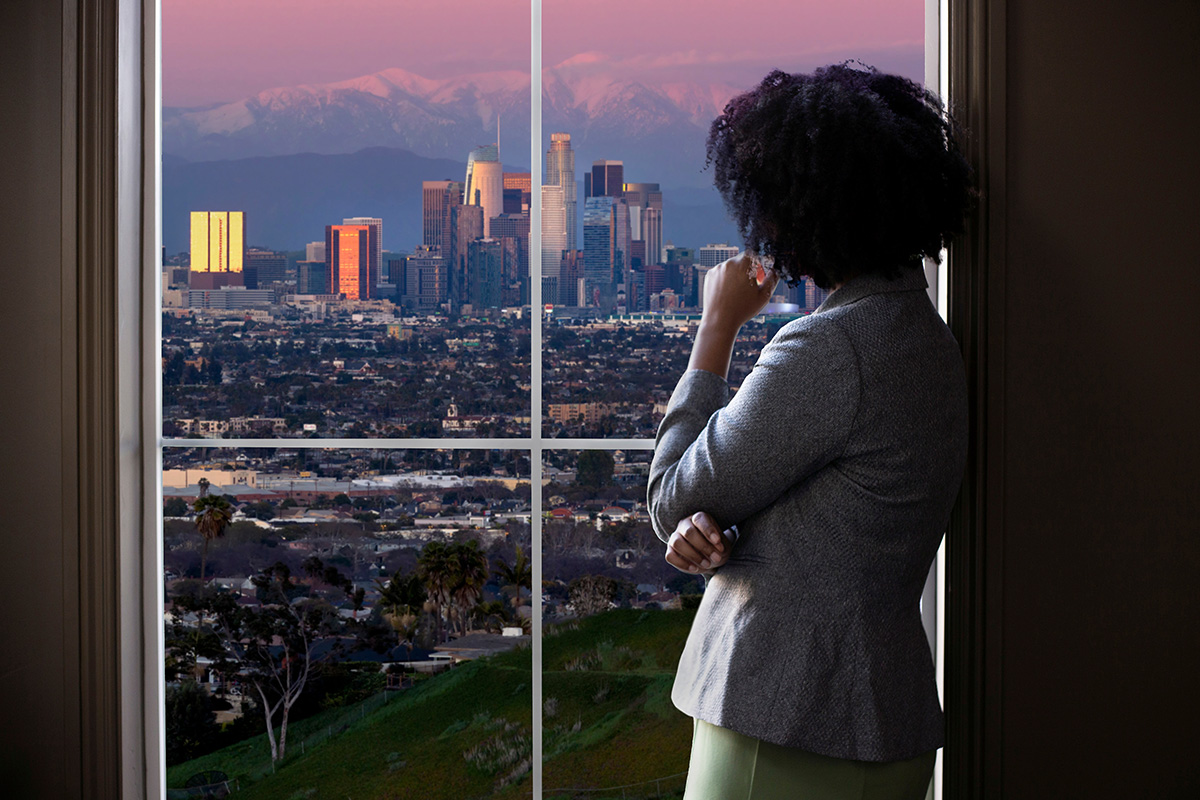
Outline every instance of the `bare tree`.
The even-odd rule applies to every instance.
[[[571,581],[569,588],[570,602],[577,616],[584,617],[610,609],[610,603],[616,592],[616,583],[611,578],[595,575],[588,575]]]
[[[227,649],[240,664],[242,672],[258,694],[265,719],[272,760],[277,761],[286,755],[289,713],[305,690],[315,663],[320,660],[314,652],[314,644],[322,637],[336,634],[342,628],[335,608],[323,599],[305,597],[308,589],[293,578],[287,565],[277,562],[274,566],[252,578],[262,605],[259,609],[239,606],[234,594],[201,589],[199,594],[175,599],[178,606],[186,610],[194,610],[214,619],[214,629]],[[275,726],[278,716],[279,734],[276,739]],[[345,585],[349,581],[337,581],[335,585]]]

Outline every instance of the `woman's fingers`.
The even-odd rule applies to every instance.
[[[708,513],[704,512],[697,512],[689,518],[694,526],[701,530],[718,552],[724,552],[725,548],[724,538],[719,527]]]
[[[681,532],[678,527],[676,532],[671,536],[668,545],[667,561],[678,568],[693,572],[709,568],[710,563]]]
[[[725,542],[718,527],[708,514],[701,512],[680,521],[668,542],[668,551],[665,559],[678,569],[691,572],[706,570],[723,563],[727,555]]]

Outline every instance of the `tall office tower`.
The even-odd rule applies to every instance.
[[[306,261],[313,262],[317,261],[324,262],[326,259],[325,245],[324,241],[306,243]]]
[[[691,248],[678,247],[669,242],[664,246],[662,263],[666,265],[667,285],[679,295],[679,301],[682,306],[689,307],[695,307],[699,305],[699,299],[696,295],[695,250]]]
[[[243,272],[243,261],[245,245],[244,211],[192,211],[191,216],[191,271],[196,272],[216,272],[239,273]]]
[[[646,263],[646,250],[645,241],[630,239],[630,258],[631,268],[635,270],[641,271]]]
[[[376,254],[375,227],[368,225],[326,225],[326,249],[331,293],[342,294],[349,300],[362,300],[374,298],[378,272],[372,273],[373,263],[377,269]]]
[[[298,262],[297,293],[302,295],[315,294],[329,294],[329,271],[328,264],[323,260],[307,260]]]
[[[503,213],[528,213],[531,205],[531,173],[527,172],[518,173],[503,172]]]
[[[724,243],[719,244],[708,244],[699,248],[695,262],[704,267],[713,267],[739,254],[741,248]]]
[[[484,236],[489,235],[491,218],[503,213],[503,170],[499,158],[497,144],[476,147],[469,155],[464,190],[463,205],[482,206],[484,211]]]
[[[672,242],[668,241],[663,249],[662,263],[669,264],[686,260],[692,261],[696,261],[696,252],[694,248],[688,248],[680,246],[675,246]]]
[[[644,264],[658,263],[661,258],[662,240],[662,193],[658,183],[626,183],[623,188],[626,201],[629,206],[631,239],[645,242]]]
[[[646,276],[642,271],[633,270],[628,273],[626,284],[625,301],[625,307],[629,313],[648,310],[648,299],[646,293]]]
[[[587,197],[597,197],[608,196],[616,198],[623,197],[624,184],[623,179],[623,162],[618,160],[598,160],[593,163]]]
[[[559,304],[558,298],[560,270],[564,250],[568,250],[568,239],[566,227],[566,211],[562,186],[546,185],[541,187],[542,205],[541,227],[542,231],[541,256],[542,298],[544,304]]]
[[[436,246],[421,245],[414,249],[414,253],[406,259],[404,269],[404,281],[402,285],[401,303],[406,307],[417,311],[434,312],[448,299],[448,276],[445,262]]]
[[[629,267],[628,207],[623,200],[608,196],[586,198],[584,216],[584,277],[588,280],[587,297],[590,305],[598,296],[601,307],[608,309],[615,304],[619,286],[625,283]]]
[[[449,254],[445,259],[449,298],[455,308],[469,301],[469,274],[467,268],[467,260],[469,244],[472,240],[484,237],[484,209],[476,205],[455,205],[450,208],[451,225]]]
[[[373,243],[371,245],[369,268],[370,281],[372,289],[371,296],[375,296],[374,288],[380,281],[382,262],[382,219],[378,218],[358,217],[343,219],[343,225],[368,225],[372,230]]]
[[[285,254],[267,249],[251,248],[246,251],[244,258],[244,279],[246,287],[250,289],[269,288],[271,284],[285,282],[288,277],[287,259]]]
[[[645,289],[647,297],[652,296],[661,292],[665,289],[670,288],[667,283],[666,268],[660,264],[647,264],[643,271],[645,278]]]
[[[245,245],[244,213],[239,211],[211,212],[203,211],[190,213],[191,250],[188,283],[190,288],[201,290],[212,290],[227,286],[244,286],[243,274]]]
[[[450,219],[451,207],[462,204],[463,183],[446,179],[439,181],[423,181],[422,186],[422,243],[427,246],[438,246],[443,254],[449,253],[451,236]]]
[[[512,248],[500,239],[482,238],[470,242],[468,250],[468,263],[470,292],[469,301],[475,310],[502,307],[505,281],[506,251]]]
[[[405,262],[408,256],[407,254],[385,252],[383,266],[383,282],[390,284],[395,287],[402,287],[404,282],[403,279],[403,273]]]
[[[577,246],[577,206],[578,194],[575,170],[575,156],[571,144],[571,137],[569,133],[558,132],[551,134],[551,143],[546,155],[545,184],[562,188],[565,217],[565,228],[567,232],[567,249],[575,250]]]
[[[707,274],[713,267],[704,265],[697,263],[694,267],[694,275],[693,279],[696,292],[695,307],[703,309],[704,305],[704,287]]]
[[[504,298],[507,305],[526,304],[529,300],[529,260],[530,218],[528,214],[501,214],[491,220],[491,238],[501,240],[512,239],[514,260],[510,266],[510,274],[504,275],[504,284],[507,291]]]
[[[803,278],[804,294],[804,307],[810,311],[814,310],[821,305],[828,296],[830,292],[819,287],[813,282],[811,278]]]
[[[564,251],[560,269],[558,304],[566,306],[579,307],[587,305],[586,288],[586,280],[584,276],[584,251],[569,249]]]

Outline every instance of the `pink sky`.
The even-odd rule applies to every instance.
[[[350,4],[321,0],[162,0],[163,101],[165,106],[193,106],[238,99],[272,87],[343,80],[397,66],[433,78],[480,71],[529,68],[529,3],[523,0],[451,0],[440,2],[405,0],[359,0]],[[549,67],[586,52],[588,63],[577,68],[608,73],[641,74],[649,81],[688,78],[748,84],[774,66],[793,71],[854,57],[919,79],[924,7],[921,0],[543,0],[543,66]]]

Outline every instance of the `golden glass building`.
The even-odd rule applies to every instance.
[[[242,273],[245,246],[244,211],[192,211],[191,216],[191,271],[203,272]]]
[[[372,225],[326,225],[326,258],[331,293],[344,295],[347,300],[366,300],[374,297],[377,274],[372,274],[373,254],[376,249],[376,234]]]

